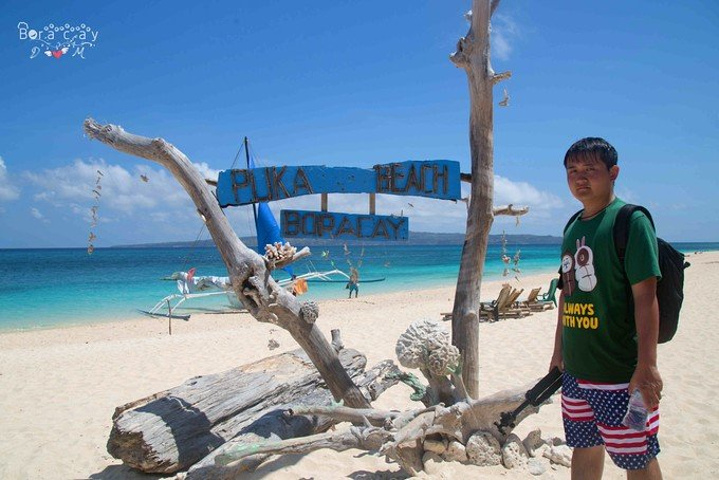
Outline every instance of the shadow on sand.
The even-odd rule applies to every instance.
[[[123,464],[124,465],[110,465],[100,472],[92,474],[87,478],[90,480],[156,480],[173,477],[175,474],[162,475],[142,473]]]

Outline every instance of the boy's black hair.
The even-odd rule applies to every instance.
[[[583,158],[600,160],[609,169],[617,164],[618,160],[618,154],[614,147],[601,137],[586,137],[574,143],[568,150],[564,158],[564,167],[566,168],[569,160],[577,158]]]

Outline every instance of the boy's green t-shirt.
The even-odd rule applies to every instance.
[[[574,376],[584,380],[611,383],[624,383],[630,380],[637,363],[637,351],[636,328],[631,300],[631,290],[626,280],[632,285],[652,277],[661,277],[658,261],[658,250],[656,236],[649,220],[641,211],[634,212],[630,221],[630,232],[625,255],[625,270],[621,267],[616,252],[613,237],[613,226],[618,210],[626,203],[616,198],[606,209],[595,217],[585,221],[578,218],[569,227],[564,235],[561,268],[564,308],[561,313],[563,326],[563,357],[566,370]]]

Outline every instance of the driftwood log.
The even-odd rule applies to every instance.
[[[283,439],[278,435],[247,435],[239,441],[228,442],[190,470],[186,479],[230,480],[242,472],[257,465],[252,459],[259,455],[282,454],[304,454],[323,447],[341,451],[354,448],[381,453],[391,460],[397,461],[404,470],[413,475],[424,469],[423,457],[427,451],[435,451],[438,444],[446,445],[452,442],[462,445],[462,449],[481,443],[489,450],[496,449],[496,453],[512,432],[513,428],[529,415],[538,411],[539,407],[531,405],[517,413],[515,409],[527,400],[526,393],[530,386],[503,391],[478,400],[469,398],[462,384],[459,350],[450,343],[450,335],[441,325],[427,320],[419,320],[411,324],[397,342],[396,352],[401,365],[410,368],[417,368],[430,383],[415,396],[423,401],[442,399],[452,402],[448,405],[437,403],[421,409],[402,411],[385,411],[373,409],[355,409],[337,405],[327,407],[295,406],[286,411],[285,422],[290,423],[298,416],[313,415],[332,418],[337,422],[353,422],[353,426],[347,429],[324,433]],[[504,413],[516,413],[512,422],[499,427]],[[490,438],[495,447],[486,443],[485,438]],[[420,380],[413,377],[409,383],[416,383]],[[403,382],[408,380],[407,375],[401,375]]]
[[[426,443],[455,441],[465,445],[478,432],[486,433],[503,445],[514,427],[500,431],[495,424],[503,412],[514,410],[525,400],[525,393],[531,386],[503,391],[481,399],[457,403],[449,407],[439,405],[419,410],[399,412],[393,411],[386,412],[369,409],[350,409],[342,407],[326,408],[307,408],[298,412],[305,414],[311,413],[333,417],[338,421],[353,421],[358,424],[342,431],[337,431],[303,437],[274,441],[263,441],[252,444],[226,445],[222,452],[214,456],[214,469],[207,465],[203,471],[207,476],[187,476],[187,480],[209,479],[214,480],[232,480],[238,472],[237,467],[246,458],[260,454],[305,454],[318,449],[325,448],[342,451],[352,448],[381,453],[389,459],[397,461],[403,469],[411,475],[416,475],[424,469],[423,455],[433,447],[425,447]],[[515,426],[529,415],[537,412],[540,408],[531,406],[520,412],[515,421]],[[290,419],[295,412],[290,411],[286,414]]]
[[[179,149],[160,138],[153,139],[128,133],[118,126],[100,124],[89,118],[84,121],[84,130],[89,137],[100,141],[120,151],[153,161],[168,169],[192,199],[226,266],[236,295],[243,305],[257,320],[274,324],[288,331],[307,354],[322,376],[336,400],[342,399],[346,405],[359,408],[369,407],[369,403],[352,381],[337,359],[336,352],[315,324],[318,313],[316,308],[304,308],[294,296],[276,283],[270,273],[274,265],[243,244],[232,228],[209,187],[199,172]]]
[[[269,437],[286,438],[322,432],[331,426],[332,419],[318,420],[309,416],[296,418],[291,422],[273,423],[268,421],[275,409],[284,410],[295,404],[319,406],[331,404],[332,396],[304,351],[296,350],[263,359],[259,361],[221,373],[192,378],[180,386],[118,407],[113,416],[113,426],[107,446],[108,452],[131,467],[150,473],[172,473],[189,468],[209,453],[237,435],[253,429]],[[387,387],[377,380],[378,373],[374,369],[364,373],[366,357],[353,349],[345,349],[339,352],[339,360],[348,373],[364,387],[368,398],[373,398]],[[391,362],[385,362],[378,367],[384,372],[398,368]]]
[[[339,410],[348,410],[361,413],[374,410],[370,409],[353,409],[330,403],[331,397],[327,389],[319,389],[315,392],[299,399],[295,403],[282,406],[268,412],[243,430],[236,436],[216,449],[190,468],[186,474],[180,477],[189,480],[233,480],[239,478],[242,472],[252,471],[269,457],[272,453],[261,453],[258,448],[262,445],[323,433],[338,422],[357,421],[358,415],[344,417],[335,414]],[[390,360],[385,360],[357,377],[352,378],[369,399],[374,400],[387,389],[396,384],[397,380],[390,379],[400,372],[397,365]],[[223,464],[217,460],[230,452],[238,449],[250,452],[247,456],[229,466]],[[250,453],[253,449],[258,449],[255,454]]]

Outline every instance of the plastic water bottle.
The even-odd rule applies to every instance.
[[[627,427],[637,431],[645,431],[648,416],[648,412],[644,403],[643,398],[639,389],[635,389],[630,397],[627,411],[623,419],[622,424]]]

